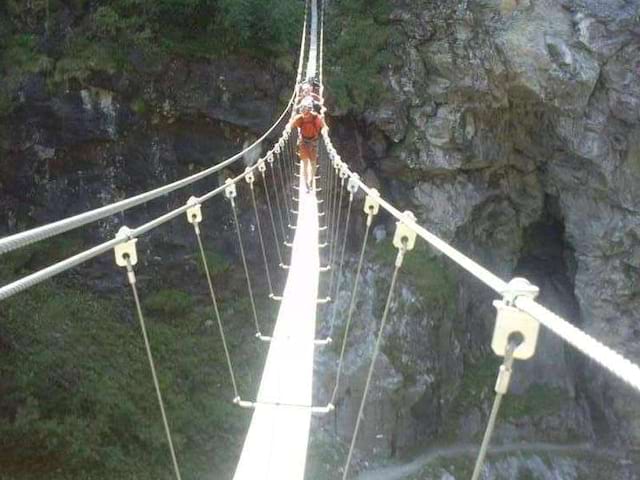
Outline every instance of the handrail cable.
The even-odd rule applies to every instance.
[[[0,301],[10,297],[74,267],[86,262],[112,249],[116,246],[130,239],[136,238],[168,222],[187,211],[191,205],[185,204],[154,219],[134,229],[128,229],[128,238],[116,237],[49,266],[8,284],[0,288]],[[227,185],[221,185],[203,196],[195,198],[196,203],[201,204],[224,192]],[[264,157],[243,173],[227,181],[235,184],[241,180],[250,172],[254,171],[264,159]]]
[[[260,137],[248,147],[218,164],[195,174],[138,195],[38,227],[0,239],[0,255],[42,240],[46,239],[124,211],[189,185],[209,176],[227,167],[241,158],[260,144],[269,136],[282,121],[289,110],[293,111],[298,92],[298,87],[302,72],[306,41],[306,30],[308,10],[308,5],[305,5],[305,17],[300,48],[297,74],[293,92],[284,110],[272,126]]]

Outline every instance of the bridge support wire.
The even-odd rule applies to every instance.
[[[329,292],[329,296],[334,299],[332,312],[329,331],[329,336],[332,337],[334,328],[338,304],[337,302],[340,291],[345,254],[352,208],[354,195],[355,191],[350,191],[346,217],[345,222],[345,227],[343,235],[343,239],[341,248],[340,261],[337,273],[335,295],[333,292]],[[357,192],[357,185],[356,187],[355,186]]]
[[[187,218],[189,223],[193,224],[194,230],[205,275],[207,282],[211,300],[220,335],[231,380],[234,394],[234,399],[239,398],[239,393],[227,343],[216,296],[213,287],[210,271],[204,249],[199,224],[202,220],[201,205],[197,203],[193,196],[189,201],[193,206],[187,212]]]
[[[337,211],[335,225],[334,234],[331,241],[332,245],[331,249],[331,255],[330,264],[332,269],[330,277],[329,296],[333,292],[333,288],[335,275],[335,265],[338,247],[340,228],[340,223],[342,207],[343,192],[346,175],[344,177],[341,170],[340,175],[341,178],[340,183],[340,187],[338,191],[339,198]]]
[[[334,163],[333,168],[332,176],[333,176],[331,197],[330,201],[331,207],[331,220],[329,226],[328,232],[330,245],[329,256],[329,265],[334,266],[332,265],[333,259],[333,253],[335,249],[334,235],[336,228],[337,204],[337,197],[339,193],[338,188],[338,167]]]
[[[277,232],[276,226],[269,190],[267,185],[266,176],[266,163],[262,160],[258,165],[259,172],[261,173],[262,181],[263,185],[269,213],[270,220],[272,228],[274,241],[279,262],[279,264],[283,264],[282,255],[280,247],[280,241],[278,237]],[[283,243],[285,240],[283,237]]]
[[[252,204],[254,212],[262,256],[263,258],[265,271],[269,292],[269,298],[276,300],[280,300],[281,298],[274,295],[270,272],[263,236],[260,218],[257,205],[254,188],[255,177],[253,172],[247,172],[245,179],[249,185]]]
[[[347,480],[349,469],[361,421],[363,416],[363,412],[371,382],[375,365],[380,348],[382,339],[388,316],[399,271],[402,265],[405,254],[407,250],[406,244],[404,244],[399,248],[392,277],[379,330],[374,348],[370,365],[368,372],[364,390],[357,417],[353,435],[345,465],[342,479]]]
[[[267,159],[271,173],[274,190],[274,195],[276,199],[276,206],[280,223],[281,230],[283,241],[288,241],[288,236],[285,229],[284,224],[284,217],[282,213],[282,209],[280,199],[279,188],[278,188],[275,170],[273,166],[274,161],[272,156]],[[284,264],[281,260],[280,266],[282,267]]]
[[[247,285],[256,331],[256,337],[262,340],[267,339],[262,334],[258,319],[257,311],[247,262],[244,248],[242,238],[235,200],[237,193],[235,184],[229,179],[227,179],[226,184],[225,195],[230,203],[237,235],[241,258],[245,273]]]
[[[373,205],[366,203],[365,208],[367,215],[366,227],[355,276],[354,284],[351,296],[349,309],[342,341],[336,376],[336,381],[329,404],[335,405],[337,393],[339,389],[342,366],[351,322],[355,308],[356,301],[362,266],[368,240],[370,230],[372,223],[373,216],[377,214],[377,211]]]
[[[157,398],[170,451],[176,479],[181,480],[181,475],[172,439],[171,432],[166,414],[162,395],[156,371],[155,364],[151,349],[144,318],[136,285],[136,277],[133,267],[137,262],[136,239],[132,239],[117,246],[114,248],[117,266],[126,267],[127,276],[132,292],[145,346],[147,356],[155,389]],[[129,228],[123,227],[118,234],[118,236],[128,236]]]
[[[504,358],[503,363],[500,368],[495,389],[496,394],[486,429],[476,462],[471,480],[478,480],[480,475],[490,442],[494,430],[497,417],[501,404],[503,396],[507,392],[510,380],[514,358],[514,352],[518,345],[514,342],[510,342],[507,347]]]
[[[291,225],[291,206],[287,192],[286,180],[285,180],[283,172],[282,163],[287,160],[284,159],[285,152],[281,150],[277,154],[276,161],[277,165],[274,165],[274,169],[278,171],[279,173],[281,190],[283,199],[283,207],[286,213],[286,219],[289,225]]]

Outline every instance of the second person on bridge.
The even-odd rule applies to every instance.
[[[295,116],[292,120],[291,125],[298,129],[299,137],[298,141],[299,155],[300,159],[303,164],[303,174],[308,194],[312,190],[317,164],[318,142],[322,129],[326,127],[322,116],[313,111],[313,103],[309,97],[302,104],[301,113]]]

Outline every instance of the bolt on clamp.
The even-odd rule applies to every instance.
[[[347,186],[347,190],[352,194],[354,194],[358,191],[359,187],[358,183],[359,177],[360,179],[359,175],[354,173],[349,179]]]
[[[225,184],[226,185],[225,192],[225,197],[230,200],[234,199],[237,195],[236,185],[235,184],[232,179],[226,179]]]
[[[186,210],[186,214],[188,222],[192,224],[197,228],[199,223],[202,221],[202,214],[201,205],[196,197],[193,196],[188,199],[187,203],[188,209]]]
[[[273,164],[274,160],[274,156],[273,153],[270,152],[267,156],[266,159],[267,162],[271,164]],[[276,152],[277,153],[280,151]]]
[[[370,189],[370,191],[365,198],[364,207],[364,213],[368,215],[367,223],[370,224],[373,216],[377,215],[379,211],[380,204],[379,203],[379,194],[378,190],[374,189]]]
[[[266,170],[266,167],[265,160],[261,158],[257,165],[258,170],[263,174],[264,174]]]
[[[245,169],[245,180],[253,189],[253,184],[255,180],[255,176],[250,166]]]
[[[342,180],[343,179],[347,178],[348,174],[348,172],[346,164],[342,163],[340,166],[339,176]]]
[[[495,354],[499,356],[505,356],[509,343],[515,341],[517,336],[520,342],[513,352],[513,358],[524,360],[531,358],[535,353],[540,325],[538,321],[527,313],[513,306],[516,298],[520,296],[525,296],[533,299],[539,294],[539,288],[529,283],[525,278],[514,278],[509,283],[506,291],[502,292],[504,300],[496,300],[492,303],[497,310],[497,316],[491,346]]]

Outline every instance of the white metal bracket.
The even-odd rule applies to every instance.
[[[261,159],[258,163],[257,168],[258,166],[259,173],[260,171],[263,175],[266,171],[266,165],[264,159]]]
[[[366,196],[364,204],[364,212],[368,215],[374,216],[378,214],[380,205],[379,202],[379,198],[380,196],[378,190],[372,188],[367,196]]]
[[[514,341],[514,335],[519,337],[520,342],[514,351],[513,358],[524,360],[531,358],[535,354],[540,324],[536,319],[514,306],[515,299],[520,296],[535,298],[539,292],[538,287],[529,283],[525,278],[514,278],[509,282],[507,290],[503,294],[504,300],[497,300],[492,303],[497,308],[497,317],[491,346],[495,354],[499,356],[504,356],[510,341]]]
[[[138,260],[136,247],[137,239],[132,237],[131,231],[127,226],[121,227],[116,235],[117,239],[126,240],[114,247],[115,259],[117,265],[121,267],[127,267],[130,265],[136,265]]]
[[[354,194],[358,191],[359,187],[358,182],[359,178],[359,174],[353,174],[349,179],[347,186],[347,190],[352,194]]]
[[[188,199],[187,204],[189,207],[186,212],[187,219],[189,223],[197,225],[202,221],[202,214],[201,205],[196,197],[193,196]]]
[[[252,187],[255,180],[255,177],[251,167],[247,167],[245,170],[246,174],[245,175],[245,181]]]
[[[416,232],[406,224],[404,220],[415,222],[416,218],[412,212],[408,210],[402,213],[403,219],[396,222],[396,229],[393,241],[393,245],[398,249],[404,248],[407,252],[414,248],[416,240]]]
[[[225,197],[230,200],[234,199],[237,195],[236,185],[235,184],[232,179],[227,179],[225,182],[226,186],[225,191]]]

